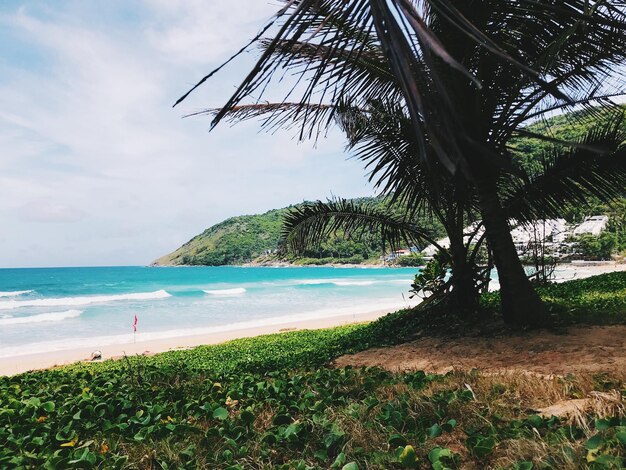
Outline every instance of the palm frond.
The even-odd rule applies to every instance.
[[[246,104],[237,106],[228,111],[224,116],[224,121],[236,123],[254,119],[260,119],[262,129],[270,133],[280,130],[290,130],[295,129],[300,133],[304,132],[312,137],[325,133],[329,128],[319,122],[306,119],[307,113],[315,113],[324,117],[324,121],[329,123],[336,122],[336,116],[337,106],[330,104],[317,104],[282,102],[263,102],[265,103]],[[203,115],[215,116],[221,109],[214,108],[197,111],[184,117]]]
[[[359,204],[349,200],[339,199],[325,202],[320,201],[304,204],[295,208],[286,215],[283,224],[283,236],[288,246],[296,252],[301,252],[310,247],[318,244],[330,235],[342,231],[347,238],[358,238],[366,235],[379,234],[384,244],[396,249],[403,245],[407,245],[431,243],[441,249],[432,235],[427,231],[417,226],[407,219],[376,207],[371,204]]]
[[[579,146],[570,149],[561,147],[554,150],[552,156],[546,160],[544,169],[538,176],[514,181],[508,180],[503,190],[503,204],[505,211],[509,217],[524,223],[534,220],[561,217],[568,205],[585,204],[592,196],[606,203],[623,196],[626,190],[626,132],[624,128],[624,113],[623,115],[614,117],[590,130]],[[604,148],[604,152],[598,152],[598,148]]]

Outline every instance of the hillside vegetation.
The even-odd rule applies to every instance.
[[[329,361],[348,352],[407,341],[417,330],[433,335],[457,325],[459,331],[467,330],[453,316],[430,310],[400,311],[373,322],[323,330],[301,331],[236,340],[224,344],[95,364],[79,364],[58,369],[0,378],[0,468],[208,468],[238,470],[258,468],[362,470],[366,469],[465,468],[557,469],[566,468],[624,468],[626,453],[626,419],[620,396],[626,393],[620,372],[549,378],[532,374],[482,374],[474,370],[437,375],[416,371],[395,374],[378,369],[329,368]],[[623,323],[626,318],[626,273],[616,273],[546,287],[541,293],[560,322]],[[559,400],[579,399],[586,396],[610,397],[572,420],[539,413],[538,409]],[[489,305],[499,302],[495,294],[483,299]]]
[[[381,237],[373,236],[358,241],[347,239],[339,233],[312,249],[297,257],[284,250],[281,245],[281,236],[283,216],[294,206],[289,206],[284,208],[272,210],[262,214],[233,217],[211,227],[189,241],[173,252],[156,260],[154,265],[205,265],[212,266],[281,260],[301,264],[351,263],[358,264],[367,261],[376,262],[383,250]],[[427,229],[436,237],[442,236],[444,231],[436,221],[424,216],[420,221],[421,225]],[[381,205],[386,203],[383,198],[358,198],[352,200],[361,204]],[[272,253],[266,255],[267,250]]]
[[[212,266],[221,265],[246,263],[261,255],[267,250],[278,250],[280,242],[282,218],[289,208],[268,211],[263,214],[247,215],[230,218],[218,224],[212,226],[183,245],[175,251],[158,259],[154,263],[158,265],[208,265]]]

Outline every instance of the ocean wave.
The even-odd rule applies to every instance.
[[[37,299],[20,301],[14,300],[0,301],[0,310],[9,310],[24,307],[47,307],[70,306],[83,306],[95,303],[101,303],[114,301],[133,300],[153,300],[166,298],[172,296],[164,290],[159,290],[153,292],[92,296],[54,298]]]
[[[19,345],[0,348],[0,358],[12,357],[56,351],[86,348],[99,348],[104,351],[106,346],[138,343],[182,337],[213,335],[230,332],[288,325],[300,327],[299,322],[316,321],[326,318],[344,317],[347,322],[353,321],[356,315],[370,314],[388,312],[417,305],[418,301],[408,301],[396,299],[387,299],[360,305],[353,305],[349,307],[332,307],[314,310],[293,315],[287,315],[246,320],[227,324],[180,329],[137,333],[134,337],[132,333],[94,337],[72,338]],[[264,333],[261,331],[254,331],[255,335]]]
[[[367,286],[372,285],[376,282],[374,281],[358,281],[354,280],[356,281],[336,281],[332,283],[336,285],[339,286]]]
[[[244,294],[247,290],[244,288],[232,288],[228,289],[206,290],[203,291],[206,293],[210,295],[223,296],[227,296]]]
[[[295,284],[304,286],[311,285],[324,285],[347,286],[364,286],[371,285],[377,282],[381,282],[382,281],[366,280],[351,280],[329,279],[306,279],[295,281]]]
[[[23,317],[7,317],[0,319],[0,326],[35,323],[61,321],[70,318],[75,318],[81,315],[83,312],[79,310],[69,310],[67,311],[46,313]]]
[[[305,279],[303,280],[298,280],[293,282],[298,285],[315,285],[332,284],[335,282],[334,281],[330,279]]]
[[[34,292],[33,290],[23,290],[19,291],[0,291],[0,297],[16,297],[22,295],[28,294]]]

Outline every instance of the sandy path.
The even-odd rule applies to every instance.
[[[546,331],[542,331],[487,337],[464,337],[451,339],[437,338],[425,338],[393,347],[372,349],[355,354],[342,356],[335,361],[336,366],[375,366],[394,371],[421,370],[440,373],[455,369],[469,370],[474,368],[486,371],[525,371],[544,374],[562,374],[582,372],[600,372],[604,371],[626,375],[626,325],[615,325],[613,326],[580,326],[569,328],[565,334],[557,334]]]

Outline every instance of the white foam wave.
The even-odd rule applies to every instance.
[[[371,280],[369,281],[336,281],[332,283],[336,285],[339,286],[367,286],[372,285],[376,282]]]
[[[331,279],[306,279],[302,280],[299,280],[295,281],[295,284],[300,285],[315,285],[328,284],[332,284],[334,281]]]
[[[57,351],[87,348],[91,351],[95,348],[103,349],[107,346],[147,342],[182,337],[211,335],[216,334],[284,325],[295,325],[300,322],[336,317],[345,319],[345,323],[350,323],[356,320],[358,315],[391,312],[398,309],[416,305],[420,300],[414,300],[409,302],[396,299],[386,299],[377,302],[340,308],[333,307],[315,310],[298,314],[256,319],[222,325],[161,331],[137,333],[135,338],[132,333],[126,334],[84,338],[67,339],[25,344],[18,346],[0,348],[0,358],[20,356]],[[255,330],[254,334],[264,334]]]
[[[204,290],[204,292],[210,295],[223,296],[227,296],[244,294],[247,290],[244,288],[233,288],[229,289],[208,290]]]
[[[14,300],[0,301],[0,310],[9,310],[24,307],[47,307],[70,306],[83,306],[95,303],[101,303],[114,301],[135,300],[153,300],[166,298],[172,296],[164,290],[159,290],[154,292],[108,295],[73,297],[37,299],[20,301]]]
[[[9,317],[0,319],[0,326],[35,323],[61,321],[70,318],[75,318],[81,315],[83,312],[79,310],[69,310],[67,311],[46,313],[23,317]]]
[[[33,290],[23,290],[19,291],[0,291],[0,297],[15,297],[33,292]]]

